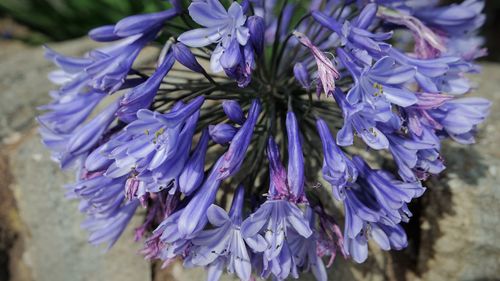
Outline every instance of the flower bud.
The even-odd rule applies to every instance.
[[[236,123],[242,125],[245,121],[245,117],[241,107],[236,101],[232,100],[225,100],[222,105],[224,111],[230,120]]]
[[[196,148],[188,162],[184,168],[179,178],[179,183],[180,191],[187,195],[191,194],[194,191],[202,184],[204,177],[204,171],[205,159],[209,137],[207,130],[205,128]]]
[[[264,47],[264,41],[265,25],[264,20],[262,17],[256,16],[252,16],[247,19],[247,27],[249,28],[250,36],[250,41],[254,48],[254,49],[258,55],[261,55],[263,51]]]
[[[237,131],[237,129],[232,126],[228,124],[220,124],[216,125],[210,125],[209,128],[209,132],[211,139],[215,142],[219,144],[224,145],[230,142],[233,138]]]
[[[205,71],[201,65],[200,65],[191,51],[188,47],[181,43],[177,43],[172,45],[172,48],[173,54],[176,60],[181,64],[187,68],[193,71],[200,73],[205,73]]]

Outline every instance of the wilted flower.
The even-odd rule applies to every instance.
[[[164,267],[176,259],[182,259],[185,267],[206,267],[209,280],[218,280],[225,269],[242,280],[253,280],[257,277],[281,280],[311,271],[318,280],[328,280],[326,268],[331,266],[337,254],[361,263],[368,258],[368,241],[372,240],[384,250],[405,248],[409,242],[403,227],[412,216],[409,203],[426,191],[421,181],[445,169],[441,148],[444,138],[464,144],[473,143],[477,128],[487,117],[491,103],[484,99],[466,96],[473,88],[465,75],[479,71],[473,60],[485,54],[477,29],[484,23],[483,0],[467,0],[460,4],[438,6],[436,1],[267,1],[171,0],[167,10],[127,17],[115,24],[96,28],[89,33],[90,38],[105,45],[79,57],[66,57],[46,47],[46,57],[60,69],[50,73],[49,79],[60,88],[51,92],[52,102],[39,108],[45,112],[38,117],[42,139],[62,168],[75,168],[78,176],[75,183],[67,186],[67,196],[80,200],[80,209],[87,217],[82,226],[90,232],[89,243],[113,245],[123,233],[137,209],[143,209],[145,220],[135,231],[136,241],[144,240],[143,255],[148,259],[160,259]],[[395,161],[394,170],[373,169],[361,156],[353,154],[361,150],[376,154],[375,161]],[[316,177],[319,169],[334,197],[343,206],[345,219],[328,207],[332,196],[326,196]],[[142,67],[135,60],[148,45],[160,46],[156,64]],[[413,42],[392,39],[395,29],[413,35]],[[229,212],[225,212],[226,202],[233,200]],[[311,93],[315,86],[317,99]]]

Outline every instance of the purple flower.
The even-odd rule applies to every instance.
[[[340,39],[340,43],[349,47],[357,48],[362,50],[366,50],[369,54],[379,54],[381,50],[381,45],[380,41],[387,40],[392,37],[392,32],[376,34],[366,30],[370,26],[374,19],[377,11],[377,4],[371,3],[364,7],[359,16],[354,19],[352,23],[346,20],[343,24],[339,23],[338,21],[322,12],[313,10],[312,15],[315,20],[323,26],[335,32]]]
[[[200,73],[206,73],[202,66],[199,64],[194,55],[188,47],[181,43],[177,43],[172,45],[172,52],[176,60],[181,64],[191,70]]]
[[[287,239],[289,232],[293,231],[299,235],[306,238],[312,236],[312,231],[307,220],[302,212],[295,204],[285,200],[268,200],[260,206],[258,210],[252,214],[242,223],[241,228],[242,235],[246,239],[256,239],[257,235],[262,235],[267,243],[267,247],[264,251],[263,262],[264,271],[269,270],[277,277],[283,279],[287,277],[292,270],[289,263],[284,261],[292,259]],[[261,251],[262,245],[255,246],[249,245],[255,251]]]
[[[379,111],[375,111],[368,105],[360,104],[353,106],[348,103],[344,94],[338,89],[334,93],[334,97],[337,103],[342,110],[344,118],[344,124],[340,131],[337,134],[336,143],[341,146],[345,146],[352,145],[354,140],[354,135],[353,130],[355,130],[367,145],[376,150],[384,149],[388,148],[389,144],[387,137],[377,128],[377,121],[386,121],[391,118],[384,117],[388,113],[393,114],[386,109]]]
[[[242,7],[237,2],[233,2],[227,12],[218,0],[194,1],[189,7],[189,13],[195,22],[206,27],[188,31],[180,35],[178,39],[181,42],[191,47],[201,47],[216,43],[218,44],[212,56],[211,63],[211,71],[218,72],[222,71],[222,62],[233,57],[224,53],[231,53],[230,49],[232,44],[236,39],[238,44],[245,46],[250,36],[248,28],[244,26],[246,21],[246,17],[243,13]]]
[[[410,66],[396,66],[394,59],[388,57],[384,57],[379,60],[370,68],[366,68],[362,71],[352,63],[347,53],[339,49],[339,55],[343,63],[349,70],[355,79],[355,83],[351,90],[348,92],[347,99],[352,105],[363,101],[370,105],[375,109],[387,106],[387,102],[401,106],[406,107],[416,103],[417,99],[414,93],[401,86],[401,85],[414,77],[415,69]]]
[[[135,200],[127,202],[125,200],[124,187],[126,178],[111,179],[104,176],[100,173],[95,173],[90,177],[82,179],[76,183],[67,187],[71,193],[77,195],[81,200],[79,207],[80,211],[87,215],[86,220],[82,223],[82,227],[90,232],[89,242],[94,245],[100,244],[106,242],[108,243],[108,249],[111,248],[118,239],[134,214],[139,204],[139,200]]]
[[[436,145],[432,142],[426,142],[415,139],[414,140],[405,138],[401,136],[394,134],[390,134],[388,137],[390,144],[389,149],[399,169],[399,174],[403,180],[410,182],[416,182],[418,175],[415,174],[417,167],[419,163],[419,158],[422,156],[419,152],[422,150],[428,150],[435,149]]]
[[[244,190],[241,185],[237,190],[230,210],[229,215],[221,208],[215,205],[211,205],[206,213],[209,221],[215,228],[203,231],[196,236],[192,241],[194,247],[190,252],[189,258],[184,263],[202,266],[208,266],[209,280],[216,280],[215,276],[220,276],[222,272],[222,268],[225,264],[229,273],[235,273],[242,280],[250,280],[251,274],[251,268],[250,257],[244,240],[241,234],[240,228],[244,196]],[[263,237],[259,237],[259,240],[263,241]]]
[[[165,267],[179,257],[185,267],[206,267],[209,280],[218,280],[226,269],[243,280],[300,278],[299,273],[311,271],[318,280],[327,280],[326,267],[331,266],[337,254],[362,262],[368,257],[368,241],[373,240],[382,250],[401,249],[408,245],[402,225],[411,218],[410,202],[424,193],[422,180],[445,170],[440,144],[447,138],[465,144],[473,143],[477,127],[489,114],[490,102],[480,98],[463,97],[473,88],[468,76],[481,70],[474,60],[486,53],[478,29],[484,21],[484,1],[467,0],[455,5],[440,5],[437,0],[367,0],[290,2],[273,0],[253,0],[233,1],[207,0],[186,1],[173,0],[166,4],[172,8],[147,14],[129,16],[112,25],[101,26],[89,32],[90,38],[104,45],[80,57],[67,57],[47,48],[44,56],[58,67],[48,78],[60,88],[50,92],[52,100],[38,119],[43,142],[63,168],[77,169],[78,181],[67,187],[67,197],[80,199],[80,209],[87,217],[84,225],[90,232],[90,242],[114,245],[141,204],[144,220],[135,230],[136,241],[146,238],[141,253],[148,259],[160,259]],[[332,213],[329,196],[322,196],[317,188],[304,188],[322,159],[322,177],[331,185],[333,197],[343,204],[344,213]],[[365,145],[371,161],[394,161],[391,171],[373,169],[348,146]],[[136,58],[156,54],[156,66],[145,65]],[[234,191],[229,213],[223,209]],[[345,221],[343,234],[337,221]],[[313,101],[312,86],[319,98]],[[204,69],[209,62],[211,71]]]
[[[352,162],[336,144],[331,134],[326,122],[319,118],[316,122],[323,146],[324,161],[322,170],[324,179],[332,186],[333,193],[338,200],[342,200],[345,196],[344,191],[344,187],[350,183],[356,181],[357,177],[357,171]]]
[[[152,30],[155,30],[161,27],[165,21],[169,20],[175,17],[179,12],[175,9],[169,9],[162,12],[130,16],[125,18],[121,20],[115,25],[114,30],[115,34],[121,37],[127,37],[132,36],[138,34],[146,34]]]
[[[153,234],[145,243],[151,249],[149,258],[155,258],[163,260],[165,266],[179,256],[186,256],[188,249],[191,245],[190,240],[198,233],[202,230],[204,225],[201,225],[193,231],[193,235],[186,237],[181,234],[178,229],[180,218],[183,213],[184,209],[180,209],[175,212],[164,219],[158,227],[154,230]]]
[[[479,28],[485,22],[485,16],[481,13],[484,7],[484,1],[476,0],[467,0],[460,4],[441,7],[435,7],[428,9],[417,9],[414,11],[414,15],[431,26],[437,29],[445,31],[452,36],[466,34]]]
[[[214,201],[218,189],[222,181],[218,176],[220,168],[223,162],[223,157],[220,157],[214,165],[204,182],[183,211],[178,223],[178,230],[182,238],[183,237],[189,237],[193,235],[197,229],[201,229],[207,224],[207,211]]]
[[[290,231],[287,239],[290,246],[290,249],[293,254],[293,261],[299,269],[305,272],[310,270],[318,281],[324,281],[328,280],[326,268],[322,259],[318,254],[317,251],[319,241],[318,240],[319,236],[317,232],[314,231],[310,237],[306,238],[293,231]],[[315,219],[314,213],[310,207],[307,207],[305,215],[312,230],[314,227],[316,217]]]
[[[270,180],[269,195],[268,193],[269,198],[273,199],[277,199],[288,198],[290,195],[290,191],[287,180],[287,172],[282,164],[278,145],[276,143],[272,137],[268,138],[267,155],[269,160]]]
[[[78,155],[83,154],[89,151],[97,143],[104,133],[108,128],[108,127],[115,118],[115,114],[119,104],[115,102],[110,105],[102,112],[89,122],[80,127],[73,132],[71,136],[68,136],[66,145],[62,153],[67,154]]]
[[[47,105],[38,108],[40,109],[50,111],[37,118],[38,122],[45,127],[50,129],[55,132],[60,133],[69,133],[73,131],[86,120],[97,104],[104,98],[105,94],[95,91],[78,94],[58,99]]]
[[[264,49],[264,41],[265,27],[265,23],[263,18],[258,16],[250,16],[247,20],[246,24],[248,28],[250,36],[249,39],[252,44],[253,48],[259,56],[260,55],[261,55]]]
[[[302,146],[300,138],[300,134],[297,121],[295,115],[292,111],[288,111],[286,119],[286,123],[288,144],[288,156],[287,179],[287,183],[289,188],[290,196],[296,200],[300,200],[304,195],[304,158],[302,150]]]
[[[251,81],[251,75],[255,67],[255,63],[253,47],[249,44],[243,47],[239,47],[239,46],[233,39],[233,41],[224,54],[221,58],[221,64],[225,72],[228,77],[235,80],[240,88],[245,88]]]
[[[319,225],[317,243],[317,254],[319,257],[330,256],[329,263],[328,261],[327,267],[329,267],[333,264],[338,250],[345,259],[349,256],[344,249],[344,239],[341,231],[339,226],[334,218],[326,213],[323,207],[320,205],[313,208],[318,215]]]
[[[114,160],[113,164],[106,170],[106,175],[110,177],[119,177],[133,170],[139,174],[139,179],[146,179],[147,191],[158,191],[167,187],[172,188],[171,193],[177,189],[178,178],[188,159],[191,141],[199,114],[199,107],[203,104],[204,98],[198,98],[186,105],[179,103],[168,113],[160,114],[146,110],[140,110],[137,115],[137,120],[129,124],[125,129],[127,137],[111,140],[113,148],[108,157]]]
[[[202,183],[204,178],[204,174],[205,158],[207,150],[208,145],[209,137],[208,131],[205,129],[195,149],[179,177],[179,187],[181,192],[187,195],[189,195],[197,189]]]
[[[456,99],[447,102],[437,109],[430,111],[430,115],[443,127],[445,133],[451,137],[454,140],[460,143],[467,144],[474,143],[474,132],[477,125],[483,122],[486,117],[489,113],[489,109],[491,105],[490,101],[480,98],[469,97],[467,98]]]
[[[126,93],[120,103],[120,108],[117,113],[117,116],[123,121],[129,123],[137,119],[136,114],[138,110],[147,108],[151,105],[158,90],[164,78],[168,73],[174,64],[174,61],[172,53],[168,53],[152,76],[143,83],[137,86]]]
[[[356,262],[361,263],[367,258],[368,248],[367,242],[372,237],[383,250],[396,249],[401,249],[407,246],[406,235],[402,228],[398,223],[402,221],[406,222],[411,214],[406,206],[406,202],[415,197],[421,196],[424,190],[418,183],[404,183],[396,180],[386,172],[372,170],[358,157],[354,157],[353,161],[360,172],[360,176],[355,184],[350,185],[346,190],[346,196],[344,201],[345,215],[346,218],[344,236],[345,240],[345,250]]]
[[[141,51],[148,42],[153,39],[153,35],[143,36],[139,34],[121,40],[111,46],[93,50],[89,55],[93,62],[84,70],[90,77],[89,85],[102,91],[113,93],[120,89],[131,68],[133,63]]]
[[[404,215],[400,211],[406,203],[409,203],[414,198],[421,196],[425,190],[425,188],[421,186],[420,182],[414,182],[406,183],[395,180],[390,174],[380,171],[372,170],[359,156],[354,156],[353,161],[359,173],[358,183],[361,182],[371,188],[373,198],[377,201],[387,218],[394,223],[398,223],[405,220]]]
[[[252,137],[254,128],[258,120],[259,115],[261,110],[261,106],[259,100],[254,100],[250,108],[247,119],[240,129],[238,131],[233,138],[231,143],[227,151],[223,156],[223,161],[220,168],[220,173],[219,178],[224,179],[234,174],[241,166]]]

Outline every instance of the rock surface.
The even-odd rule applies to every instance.
[[[11,280],[28,281],[52,281],[117,280],[124,281],[151,280],[151,266],[137,252],[140,246],[133,242],[133,229],[126,230],[123,238],[109,253],[104,253],[104,248],[94,248],[87,243],[87,234],[79,227],[84,218],[78,211],[78,203],[66,200],[64,196],[63,184],[72,182],[74,176],[61,173],[57,165],[51,160],[48,152],[42,145],[35,130],[36,107],[49,101],[47,93],[53,86],[47,81],[46,74],[54,67],[44,60],[42,48],[31,48],[18,45],[0,46],[0,91],[2,95],[0,106],[0,139],[4,145],[0,147],[0,152],[7,158],[6,165],[0,167],[3,171],[0,175],[9,174],[12,180],[2,177],[1,190],[11,189],[17,208],[16,218],[20,221],[13,222],[10,226],[17,225],[18,235],[22,242],[22,251],[18,260],[12,257],[9,267]],[[57,50],[70,55],[79,55],[91,48],[94,44],[85,39],[52,46]],[[2,197],[2,208],[7,207]],[[139,224],[140,217],[136,217],[136,224]]]
[[[62,185],[72,181],[72,176],[62,174],[56,165],[50,161],[48,152],[41,145],[35,130],[36,107],[49,101],[47,93],[52,87],[44,75],[53,67],[43,59],[42,50],[14,44],[0,45],[0,91],[3,99],[0,105],[0,170],[2,203],[0,210],[0,252],[6,237],[16,239],[16,243],[8,244],[10,253],[9,276],[12,281],[51,280],[165,281],[204,280],[204,270],[184,271],[178,262],[165,270],[160,270],[146,262],[136,253],[139,245],[132,241],[132,229],[128,229],[121,240],[110,252],[103,254],[103,249],[90,246],[86,242],[86,233],[78,226],[84,218],[77,212],[77,203],[65,200]],[[485,64],[482,75],[474,78],[480,86],[477,96],[482,96],[494,101],[489,121],[481,129],[476,146],[446,145],[444,150],[448,169],[440,179],[434,179],[428,183],[429,188],[424,197],[412,206],[415,216],[407,230],[411,239],[409,248],[402,252],[383,253],[376,247],[371,247],[369,260],[361,266],[338,258],[330,271],[330,280],[494,280],[500,278],[500,178],[500,149],[497,143],[500,139],[500,65]],[[77,40],[52,47],[67,54],[80,54],[93,45],[88,41]],[[235,280],[227,275],[222,280]],[[5,266],[0,255],[0,267]],[[0,280],[5,277],[0,270]],[[314,280],[310,276],[302,280]]]

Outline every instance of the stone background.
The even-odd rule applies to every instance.
[[[131,281],[165,281],[204,280],[203,270],[185,272],[178,263],[165,270],[159,270],[158,265],[146,263],[137,253],[140,245],[134,243],[132,229],[127,230],[121,240],[111,251],[104,253],[102,248],[96,248],[86,244],[86,233],[78,227],[84,218],[77,212],[77,202],[67,201],[64,197],[63,184],[71,181],[72,176],[62,174],[41,145],[36,132],[36,107],[49,101],[47,93],[52,87],[46,79],[46,74],[53,67],[43,59],[42,48],[27,47],[18,43],[0,41],[0,281],[78,281],[82,280]],[[372,246],[370,258],[361,266],[338,258],[330,271],[330,280],[500,280],[500,77],[500,65],[484,63],[482,75],[473,78],[481,88],[474,95],[486,97],[494,102],[489,120],[481,128],[476,146],[445,145],[444,152],[448,168],[441,178],[428,181],[429,188],[425,195],[412,206],[415,216],[407,230],[411,239],[409,248],[401,252],[382,253]],[[77,40],[50,46],[66,54],[79,55],[93,46],[87,40]],[[233,280],[225,275],[224,280]],[[309,276],[302,280],[312,280]]]

